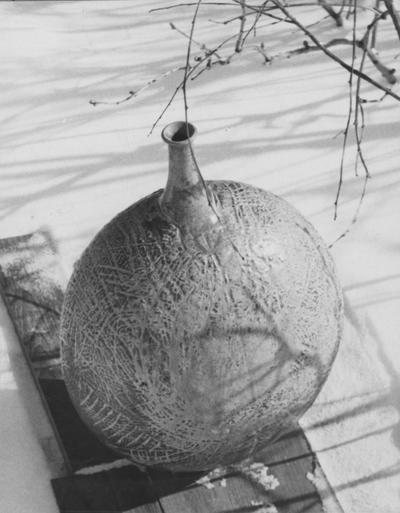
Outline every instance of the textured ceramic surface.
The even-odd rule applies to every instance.
[[[342,299],[332,260],[322,240],[310,224],[285,201],[270,193],[245,184],[226,181],[209,181],[205,189],[197,171],[183,124],[172,124],[164,130],[164,140],[169,144],[170,172],[166,189],[155,192],[122,212],[100,231],[77,263],[67,290],[62,316],[61,331],[64,376],[73,401],[84,420],[107,444],[138,464],[182,471],[206,469],[240,460],[269,443],[286,429],[311,405],[328,373],[337,350],[342,330]]]

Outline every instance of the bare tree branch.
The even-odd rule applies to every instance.
[[[393,4],[393,0],[383,0],[383,1],[388,12],[392,20],[399,39],[400,39],[400,22],[399,15]]]
[[[325,0],[318,0],[323,9],[333,18],[338,28],[343,26],[343,22],[341,14],[341,11],[337,12],[336,12],[330,4]]]
[[[352,67],[341,59],[322,44],[315,35],[311,32],[293,15],[287,9],[279,0],[269,0],[273,3],[280,9],[282,13],[310,38],[314,43],[317,46],[329,57],[349,72],[353,72],[367,82],[384,92],[398,101],[400,101],[400,96],[395,93],[391,90],[382,85],[364,73],[357,70],[356,69],[352,70]],[[239,0],[232,0],[237,3]]]
[[[363,187],[360,196],[355,214],[354,214],[349,226],[348,227],[345,231],[330,244],[329,243],[328,247],[331,248],[339,241],[348,235],[352,228],[356,223],[359,217],[359,213],[365,197],[368,183],[370,177],[369,175],[365,175],[363,183]]]
[[[175,4],[157,8],[149,9],[149,13],[160,11],[168,10],[177,8],[186,7],[197,6],[197,2],[186,2],[188,3],[183,3]],[[232,6],[231,2],[203,2],[203,5],[226,6]]]
[[[225,45],[229,42],[236,38],[236,35],[229,37],[220,43],[215,49],[210,51],[207,55],[199,59],[190,69],[187,73],[186,80],[206,61],[208,61],[211,56],[215,54]],[[169,100],[166,105],[153,124],[150,130],[148,135],[151,135],[155,128],[166,112],[172,103],[176,96],[182,88],[183,84],[183,79],[175,89]],[[223,63],[219,61],[219,60],[212,64],[219,63]]]
[[[340,197],[343,182],[344,166],[344,162],[346,151],[350,125],[353,113],[353,86],[354,70],[356,55],[356,48],[355,44],[356,38],[356,30],[357,19],[356,12],[353,18],[352,35],[353,40],[351,62],[351,67],[349,79],[349,107],[347,119],[345,128],[344,133],[340,166],[339,171],[339,178],[338,182],[336,195],[334,203],[334,220],[338,219],[337,218],[338,212],[338,204]]]
[[[240,22],[239,30],[238,31],[237,38],[235,46],[235,52],[239,54],[242,50],[243,46],[243,41],[244,31],[246,20],[246,5],[245,0],[239,0],[241,10],[241,14],[239,18]]]
[[[327,48],[343,45],[351,46],[355,45],[364,51],[374,65],[384,78],[391,84],[395,84],[398,80],[395,74],[396,69],[389,68],[382,63],[375,52],[369,47],[371,46],[365,44],[364,39],[355,41],[355,43],[347,38],[336,38],[322,44]],[[274,60],[285,58],[290,58],[294,56],[316,51],[321,51],[320,47],[315,45],[311,45],[306,41],[304,41],[302,46],[298,48],[282,52],[268,57],[268,62],[272,62]],[[266,54],[264,50],[264,45],[260,46],[255,49],[266,59]]]
[[[129,91],[129,93],[123,99],[111,102],[108,101],[90,100],[89,103],[94,106],[101,105],[119,105],[128,101],[137,96],[152,85],[161,80],[178,71],[184,70],[184,66],[179,66],[169,70],[154,78],[149,81],[141,87],[136,90]]]
[[[266,5],[268,4],[269,0],[265,0],[262,5],[261,4],[260,10],[258,13],[254,13],[256,16],[252,24],[243,38],[243,46],[250,34],[251,33],[253,32],[254,34],[255,35],[257,25],[262,15],[261,9],[265,9]],[[246,10],[244,14],[247,14]]]
[[[174,30],[186,38],[190,40],[190,36],[180,29],[172,22],[168,23],[173,31]],[[192,39],[192,43],[196,44],[202,50],[208,53],[212,52],[212,50],[210,49],[204,44]],[[222,58],[219,54],[215,52],[215,54],[218,58]],[[184,67],[180,69],[185,69]]]
[[[183,81],[182,88],[184,104],[185,115],[186,133],[192,158],[196,168],[200,181],[202,184],[207,197],[208,204],[213,210],[218,219],[218,215],[213,206],[213,203],[210,196],[210,191],[206,185],[203,177],[199,167],[197,161],[191,142],[189,129],[188,118],[188,111],[187,84],[188,76],[190,65],[191,48],[193,37],[195,25],[199,10],[202,0],[198,0],[192,20],[190,33],[186,56],[186,61]]]
[[[116,105],[129,101],[140,92],[161,79],[178,70],[183,71],[183,78],[176,87],[168,102],[151,127],[150,134],[182,89],[187,134],[189,137],[188,119],[189,115],[188,92],[188,84],[206,71],[217,65],[229,64],[235,55],[241,54],[245,48],[254,49],[263,57],[264,65],[280,58],[289,58],[310,52],[321,51],[349,73],[348,106],[346,124],[342,132],[343,138],[338,181],[334,205],[334,219],[337,218],[339,201],[342,193],[346,155],[350,131],[354,130],[356,150],[356,156],[354,169],[357,176],[359,162],[364,170],[364,181],[358,205],[348,228],[331,246],[346,235],[357,221],[366,192],[370,173],[363,152],[363,141],[365,126],[364,104],[369,103],[377,103],[389,96],[400,102],[400,96],[389,87],[382,84],[365,71],[366,64],[369,60],[391,87],[398,81],[394,69],[384,64],[385,58],[380,56],[376,49],[379,21],[385,18],[390,19],[400,41],[400,19],[393,0],[375,0],[375,6],[362,5],[356,0],[323,0],[301,1],[291,4],[284,0],[267,0],[251,3],[247,0],[214,1],[194,0],[163,6],[149,11],[152,12],[194,7],[189,35],[170,21],[170,27],[188,40],[185,65],[173,69],[150,81],[137,90],[130,90],[126,97],[115,102],[107,102],[89,101],[93,105],[103,104]],[[213,48],[193,39],[200,7],[204,5],[213,6],[217,8],[226,7],[240,8],[240,15],[214,23],[227,25],[235,21],[235,34],[221,42]],[[270,55],[263,42],[245,45],[252,35],[258,34],[259,28],[282,22],[295,26],[306,36],[302,46]],[[318,7],[321,13],[329,13],[322,18],[332,17],[338,27],[343,26],[344,17],[353,19],[352,38],[338,37],[325,42],[311,28],[323,20],[306,25],[293,14],[299,7]],[[359,10],[373,12],[373,20],[367,27],[363,36],[357,35],[359,28],[357,18]],[[367,100],[361,97],[362,87],[366,82],[384,93],[379,99]],[[346,45],[351,47],[351,58],[342,59],[330,49],[340,45]],[[203,179],[188,136],[191,153],[201,180]],[[192,49],[195,44],[202,52],[192,57]],[[263,25],[260,21],[263,16],[275,21]],[[219,53],[220,49],[229,43],[229,51]],[[361,63],[356,66],[358,55]],[[208,198],[211,207],[212,198]],[[379,10],[385,6],[385,11]]]

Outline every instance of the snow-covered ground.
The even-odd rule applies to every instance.
[[[149,9],[167,3],[114,1],[4,2],[0,4],[0,58],[2,74],[0,94],[0,231],[1,237],[17,235],[48,225],[57,239],[67,276],[73,263],[98,229],[119,211],[146,194],[165,185],[167,152],[160,138],[161,126],[185,116],[180,95],[150,137],[148,133],[182,76],[174,72],[143,91],[137,98],[117,106],[89,104],[89,100],[117,101],[155,77],[185,63],[186,39],[168,24],[173,21],[180,30],[189,31],[192,8],[149,13]],[[346,513],[399,513],[400,507],[400,295],[399,228],[400,104],[388,97],[383,103],[366,105],[365,155],[372,175],[358,221],[347,236],[331,248],[348,301],[346,336],[330,378],[317,402],[302,422]],[[348,76],[339,66],[318,53],[277,60],[267,67],[249,40],[249,49],[227,66],[217,66],[189,84],[190,119],[199,129],[196,145],[198,161],[206,178],[239,180],[260,186],[283,196],[307,216],[329,244],[350,225],[363,185],[363,171],[354,176],[354,136],[350,137],[338,220],[333,222],[333,206],[338,178],[343,130],[348,114]],[[34,413],[27,391],[31,382],[3,307],[0,311],[0,495],[2,512],[56,512],[49,484],[50,472],[40,448],[38,431],[47,429]],[[211,23],[237,14],[233,9],[204,6],[194,38],[209,47],[233,32],[234,26]],[[300,46],[304,37],[280,23],[258,33],[270,55]],[[396,62],[395,38],[385,21],[379,37],[392,67]],[[346,36],[350,28],[336,29],[331,20],[324,20],[317,30],[326,38]],[[363,95],[371,99],[380,96],[371,86],[363,85]],[[302,19],[310,23],[323,15],[309,11]],[[349,51],[336,48],[340,56]]]

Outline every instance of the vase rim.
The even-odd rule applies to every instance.
[[[184,121],[176,121],[166,125],[162,131],[161,136],[164,141],[169,145],[177,146],[181,146],[188,145],[189,141],[193,140],[197,133],[196,127],[192,124],[188,122]]]

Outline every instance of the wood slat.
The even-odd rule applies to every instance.
[[[2,296],[18,336],[30,365],[36,370],[36,375],[43,377],[59,376],[59,361],[60,349],[58,339],[58,329],[59,319],[63,298],[63,292],[65,280],[61,271],[56,252],[56,248],[49,233],[43,230],[31,234],[5,239],[0,239],[0,285]]]

